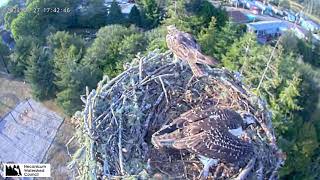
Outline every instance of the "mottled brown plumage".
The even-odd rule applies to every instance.
[[[209,158],[221,160],[222,162],[234,164],[240,166],[244,166],[254,153],[252,144],[244,141],[232,134],[230,130],[240,128],[238,127],[243,127],[244,123],[242,118],[239,114],[232,110],[224,109],[209,108],[204,110],[200,108],[195,108],[184,113],[177,118],[173,120],[173,122],[168,125],[166,125],[153,135],[152,142],[156,147],[169,147],[177,149],[185,149],[193,153]]]
[[[195,76],[203,76],[204,74],[203,72],[197,64],[199,64],[216,65],[217,63],[214,58],[207,56],[202,54],[200,47],[192,35],[178,30],[175,26],[172,25],[167,27],[168,33],[166,37],[167,46],[173,53],[176,56],[180,59],[186,61],[190,66]]]

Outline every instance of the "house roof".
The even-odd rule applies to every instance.
[[[319,25],[313,21],[311,20],[306,20],[306,22],[310,24],[312,26],[316,28],[319,28]]]
[[[240,11],[236,10],[232,11],[230,11],[228,12],[229,16],[230,18],[231,16],[231,20],[236,23],[240,23],[249,22],[250,20],[247,16]]]
[[[43,159],[55,136],[58,129],[63,122],[63,118],[62,118],[39,103],[31,99],[27,100],[29,101],[24,101],[19,104],[10,112],[0,120],[0,162],[33,163],[40,163]]]
[[[292,26],[290,24],[284,21],[262,21],[258,22],[248,23],[247,26],[255,30],[259,30],[274,29],[278,28],[281,29],[288,29]]]

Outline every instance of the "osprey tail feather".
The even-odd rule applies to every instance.
[[[197,58],[196,56],[197,60],[196,63],[202,64],[213,65],[217,65],[218,63],[215,59],[209,56],[204,55],[201,53],[197,53]]]

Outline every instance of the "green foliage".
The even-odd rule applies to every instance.
[[[18,17],[13,20],[11,24],[11,29],[15,40],[16,40],[24,36],[32,36],[36,38],[44,38],[44,36],[48,35],[46,29],[51,26],[57,29],[63,29],[69,26],[69,21],[72,16],[68,13],[63,12],[57,13],[47,12],[47,7],[54,8],[59,8],[63,9],[72,5],[71,1],[57,0],[46,1],[42,0],[34,0],[27,4],[26,10],[18,14]]]
[[[8,47],[2,43],[2,40],[0,36],[0,67],[4,67],[0,69],[3,70],[7,72],[8,73],[10,72],[8,68],[9,59],[10,51]]]
[[[124,16],[121,11],[121,9],[118,3],[114,0],[113,1],[111,4],[111,6],[109,10],[108,19],[108,23],[111,24],[120,24],[124,23]]]
[[[314,43],[310,40],[307,41],[303,39],[298,39],[293,33],[289,32],[284,35],[282,39],[282,46],[284,47],[284,51],[287,53],[289,53],[291,52],[297,55],[301,55],[305,63],[306,62],[312,64],[313,66],[320,67],[320,46],[318,43]]]
[[[311,173],[311,169],[318,169],[319,165],[316,163],[319,158],[319,134],[317,129],[320,119],[317,117],[319,97],[319,89],[318,85],[320,76],[316,75],[316,70],[302,62],[298,58],[301,52],[293,47],[299,46],[299,41],[293,38],[289,35],[283,36],[281,43],[284,47],[284,51],[281,45],[274,49],[266,45],[262,46],[257,44],[254,35],[247,34],[235,42],[223,58],[223,64],[228,68],[236,71],[240,71],[243,76],[245,83],[258,94],[262,96],[267,102],[272,112],[273,124],[276,130],[280,146],[288,155],[285,165],[281,170],[280,174],[283,179],[314,179],[319,176],[319,173]],[[273,51],[274,55],[270,57]]]
[[[124,38],[122,42],[122,44],[119,48],[119,56],[120,54],[123,58],[125,62],[130,62],[135,56],[138,52],[144,52],[146,48],[147,44],[147,40],[143,33],[135,33],[131,35]]]
[[[167,31],[165,27],[161,26],[159,27],[146,32],[145,35],[148,41],[148,45],[147,49],[148,51],[152,51],[156,49],[158,49],[162,51],[163,52],[167,50],[168,50],[166,42],[166,35]]]
[[[185,9],[186,3],[184,0],[170,0],[169,3],[167,12],[167,16],[164,20],[163,22],[165,26],[171,25],[175,25],[178,29],[183,30],[181,31],[191,32],[192,30],[189,19],[190,19],[190,14],[188,14],[186,8]]]
[[[46,50],[41,48],[37,46],[36,46],[32,48],[30,55],[28,59],[28,64],[27,69],[25,73],[26,80],[31,84],[32,92],[33,96],[37,99],[42,100],[54,98],[56,87],[53,81],[54,81],[55,76],[53,72],[53,64],[51,60],[50,61],[50,56]]]
[[[6,29],[10,29],[12,21],[16,18],[17,18],[18,14],[15,12],[6,12],[4,17],[5,27]],[[14,6],[16,7],[12,7],[14,8],[18,8],[18,6]]]
[[[147,29],[151,29],[157,27],[160,23],[161,14],[160,13],[160,9],[158,5],[156,0],[139,0],[138,3],[140,6],[142,11],[143,23],[143,27]]]
[[[99,76],[94,68],[83,64],[82,59],[85,53],[84,45],[84,41],[80,38],[78,36],[72,35],[66,32],[58,32],[52,35],[48,39],[48,43],[53,55],[52,56],[54,64],[54,68],[55,78],[54,83],[57,87],[57,101],[66,112],[66,113],[70,115],[81,108],[81,104],[80,95],[83,95],[85,92],[85,87],[94,88],[98,80]]]
[[[56,82],[57,86],[58,84],[59,91],[56,96],[57,96],[57,101],[59,105],[63,108],[68,115],[71,115],[82,107],[82,103],[80,99],[80,96],[85,94],[85,87],[87,86],[92,88],[95,87],[97,82],[98,82],[97,75],[92,67],[83,65],[68,61],[64,66],[59,68],[59,72],[56,75],[60,78]],[[70,58],[75,54],[69,54]]]
[[[68,33],[65,31],[59,31],[52,35],[47,38],[48,45],[49,45],[51,49],[59,49],[69,47],[73,45],[74,46],[80,49],[84,49],[85,45],[84,46],[84,42],[82,39],[75,35],[72,35]]]
[[[107,9],[104,5],[104,1],[102,0],[89,0],[86,5],[82,3],[81,9],[76,9],[75,7],[75,12],[74,17],[76,20],[75,27],[80,28],[99,28],[106,25],[107,23]]]
[[[141,24],[142,19],[141,14],[139,10],[135,4],[131,10],[128,17],[128,22],[137,26],[140,27],[142,26],[142,22]]]
[[[239,36],[237,33],[237,29],[239,29],[239,27],[230,23],[228,23],[223,27],[220,29],[218,29],[216,24],[216,20],[213,16],[212,19],[208,27],[209,28],[204,28],[200,33],[198,37],[200,37],[198,39],[203,51],[207,54],[222,60],[223,55],[225,55],[230,48],[231,45],[236,41],[238,36]]]
[[[167,17],[164,21],[164,25],[171,25],[173,24],[181,30],[188,32],[192,32],[192,34],[196,35],[204,28],[208,28],[213,16],[217,20],[215,25],[218,29],[222,27],[228,20],[227,12],[219,8],[215,8],[211,3],[206,0],[199,0],[201,1],[195,0],[190,1],[178,0],[170,0],[168,8]]]
[[[211,21],[211,17],[215,17],[216,21],[216,26],[218,29],[224,26],[228,20],[228,16],[227,12],[223,9],[221,8],[217,8],[212,5],[212,3],[207,0],[191,0],[189,4],[186,5],[188,9],[196,15],[200,17],[202,22],[201,26],[205,27],[209,27],[208,26]]]
[[[31,13],[24,12],[20,13],[19,13],[18,17],[12,21],[10,30],[11,29],[13,36],[16,41],[20,38],[27,36],[31,36],[36,37],[40,36],[42,30],[40,22],[33,20],[35,15]]]
[[[137,29],[133,28],[127,28],[123,26],[117,25],[111,25],[102,28],[97,32],[97,37],[87,52],[84,59],[85,63],[90,65],[96,67],[96,71],[100,71],[100,73],[104,73],[112,77],[119,73],[122,69],[122,64],[126,58],[132,55],[131,53],[121,52],[121,49],[125,49],[125,47],[131,47],[135,46],[139,42],[134,42],[134,38],[138,38],[130,35],[138,33]],[[141,46],[136,47],[139,49]],[[136,54],[137,52],[131,52]],[[126,40],[126,43],[123,42]]]
[[[9,65],[10,69],[10,70],[15,76],[19,77],[23,77],[24,75],[24,73],[27,67],[27,60],[30,55],[30,54],[32,47],[40,43],[33,38],[34,37],[27,36],[25,37],[20,38],[16,41],[14,53],[12,55],[11,53]]]

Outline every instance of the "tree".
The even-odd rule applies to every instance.
[[[128,18],[129,23],[134,24],[139,27],[142,26],[141,22],[141,18],[142,18],[139,10],[136,5],[134,5],[130,12],[128,17],[129,19]]]
[[[2,67],[4,68],[1,68],[1,70],[3,69],[5,72],[10,73],[8,66],[10,51],[8,47],[2,43],[2,40],[0,36],[0,67]]]
[[[84,63],[96,68],[96,71],[100,71],[101,75],[103,73],[112,77],[118,74],[122,69],[121,64],[125,58],[128,54],[126,53],[120,54],[120,50],[123,44],[123,40],[135,33],[138,33],[137,29],[133,28],[127,28],[123,26],[119,25],[111,25],[102,28],[97,32],[97,37],[93,43],[88,49],[86,54],[84,58]]]
[[[183,0],[170,0],[169,3],[167,13],[167,17],[164,19],[163,24],[166,26],[170,25],[174,25],[179,29],[186,32],[192,32],[191,22],[191,14],[188,14],[186,8],[186,4],[187,2]]]
[[[32,47],[38,45],[39,43],[40,42],[30,36],[25,36],[27,37],[22,37],[17,40],[15,46],[15,48],[13,54],[11,54],[9,64],[9,68],[12,73],[16,76],[19,77],[23,77],[24,75],[25,69],[26,71],[27,67],[28,62],[27,61],[31,51]]]
[[[227,52],[230,48],[231,45],[236,41],[238,36],[237,29],[239,29],[239,27],[230,23],[228,23],[223,27],[219,29],[216,26],[216,21],[215,17],[212,17],[212,19],[208,27],[203,29],[202,30],[199,35],[198,39],[203,51],[207,54],[217,58],[221,60],[222,58]]]
[[[129,62],[134,58],[136,54],[140,52],[142,53],[145,51],[147,44],[147,40],[143,33],[135,33],[131,35],[124,38],[119,49],[119,54],[123,56],[124,62]]]
[[[158,49],[162,51],[163,52],[167,50],[168,50],[168,48],[166,42],[166,35],[167,31],[165,27],[161,26],[154,29],[147,31],[145,34],[146,37],[148,42],[147,50],[150,51],[154,51],[152,50]]]
[[[117,1],[113,0],[113,2],[112,2],[109,10],[108,19],[108,23],[111,24],[120,24],[124,23],[124,16],[121,11],[121,7],[119,5]]]
[[[41,29],[42,23],[41,25],[39,21],[32,20],[35,18],[33,14],[32,13],[22,12],[21,12],[16,19],[15,18],[11,24],[11,29],[13,36],[16,41],[20,38],[27,36],[30,36],[37,37],[41,36],[42,28]]]
[[[26,10],[18,14],[18,17],[13,20],[11,24],[11,28],[15,40],[24,36],[32,36],[39,39],[45,39],[45,33],[48,33],[47,30],[50,26],[50,29],[64,29],[69,26],[70,22],[70,18],[72,18],[71,14],[61,11],[63,12],[56,13],[48,12],[48,7],[53,8],[58,8],[62,9],[71,7],[72,3],[70,0],[66,1],[62,0],[52,0],[50,1],[37,0],[31,1],[27,4]],[[55,28],[51,28],[51,26],[54,27]]]
[[[171,0],[169,4],[167,13],[167,17],[164,21],[164,25],[171,25],[173,24],[180,29],[187,32],[192,32],[192,34],[197,35],[205,28],[209,28],[208,27],[211,21],[211,17],[214,16],[217,21],[215,25],[218,29],[222,28],[228,20],[228,16],[225,10],[220,8],[216,8],[209,2],[205,0],[199,0],[201,1],[193,0],[189,1],[179,0]]]
[[[74,18],[76,18],[76,27],[83,28],[99,28],[106,25],[107,23],[108,14],[108,10],[105,6],[104,4],[104,0],[89,0],[87,1],[83,1],[82,3],[78,3],[77,6],[79,6],[79,4],[81,4],[81,8],[76,7],[75,9],[75,13]]]
[[[289,51],[284,51],[281,45],[278,42],[274,48],[266,45],[262,46],[257,44],[253,35],[247,34],[234,43],[223,59],[223,63],[229,68],[241,72],[245,83],[248,86],[256,93],[265,99],[272,114],[273,125],[276,129],[276,133],[280,147],[288,156],[285,165],[280,172],[281,178],[286,179],[313,179],[319,176],[319,173],[310,173],[318,168],[317,165],[319,153],[319,133],[317,133],[319,121],[319,110],[318,106],[319,98],[319,73],[311,66],[297,59],[298,56]]]
[[[31,84],[32,92],[33,96],[38,99],[41,100],[50,99],[54,97],[56,89],[56,87],[54,83],[55,76],[53,72],[53,64],[51,60],[50,61],[50,56],[48,52],[43,48],[43,49],[38,46],[36,46],[32,48],[30,55],[28,59],[28,65],[27,69],[25,73],[26,80]]]
[[[95,68],[81,64],[78,64],[73,61],[68,61],[63,67],[59,68],[58,76],[60,77],[58,81],[54,82],[58,85],[59,91],[56,96],[57,96],[57,101],[59,105],[63,108],[68,115],[71,115],[82,108],[82,103],[80,99],[80,96],[85,94],[85,87],[94,88],[99,80],[98,78],[99,76],[95,72]],[[70,55],[72,54],[67,53]]]
[[[186,6],[187,10],[192,12],[197,16],[201,18],[201,27],[208,27],[209,24],[211,20],[211,17],[215,17],[216,21],[216,27],[219,29],[225,25],[228,20],[228,16],[227,12],[223,9],[219,7],[219,8],[214,7],[212,3],[207,0],[191,0]]]
[[[17,18],[18,14],[19,13],[13,12],[7,12],[6,14],[5,12],[4,21],[5,27],[8,31],[10,29],[12,21],[16,18]],[[18,8],[17,4],[16,6],[12,7],[14,8]]]
[[[143,15],[143,23],[145,28],[147,29],[151,29],[157,27],[160,23],[161,14],[160,13],[160,8],[159,8],[156,0],[139,0],[138,3],[142,9]]]
[[[81,104],[80,95],[84,95],[86,86],[93,89],[101,76],[93,66],[87,65],[83,63],[83,57],[85,53],[85,49],[84,42],[81,38],[75,35],[72,35],[66,32],[58,32],[48,37],[48,43],[52,53],[52,60],[54,63],[54,70],[55,78],[54,83],[57,87],[57,101],[59,105],[61,105],[67,114],[70,115],[81,108]]]

